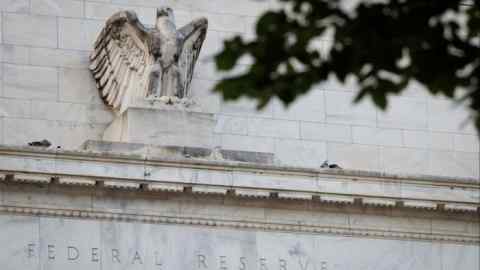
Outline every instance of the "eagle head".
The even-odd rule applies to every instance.
[[[167,18],[173,19],[173,10],[169,7],[160,7],[162,8],[157,8],[157,19],[159,19],[161,17],[169,17]]]

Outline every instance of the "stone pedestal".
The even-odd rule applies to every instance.
[[[165,105],[160,107],[149,107],[141,106],[128,108],[122,115],[117,117],[109,126],[104,133],[103,140],[107,141],[133,143],[138,143],[150,145],[169,145],[199,147],[211,148],[215,147],[213,133],[215,125],[214,115],[197,111],[190,111],[174,106]]]

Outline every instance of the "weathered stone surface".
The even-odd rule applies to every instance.
[[[341,237],[340,239],[329,236],[300,234],[294,235],[270,232],[236,231],[225,229],[217,229],[213,231],[192,226],[184,227],[180,230],[174,226],[141,224],[122,222],[107,222],[54,219],[41,217],[25,224],[33,227],[28,233],[23,234],[13,225],[7,225],[12,237],[23,236],[23,242],[17,247],[27,251],[15,253],[15,249],[7,249],[4,254],[11,256],[8,265],[36,267],[40,264],[43,269],[62,269],[74,265],[76,269],[110,269],[120,266],[138,269],[158,269],[159,265],[169,269],[186,269],[194,267],[202,269],[215,269],[219,267],[249,267],[253,269],[274,269],[283,267],[287,269],[350,269],[372,265],[376,265],[376,269],[389,269],[393,267],[408,267],[413,270],[434,269],[445,269],[443,265],[450,265],[461,258],[464,269],[478,269],[478,247],[413,241],[400,241]],[[346,259],[338,254],[337,250],[349,250],[353,253]],[[15,218],[3,217],[4,223],[11,222]],[[86,234],[77,233],[86,229],[90,233]],[[6,232],[2,230],[1,235],[7,237]],[[41,229],[35,230],[35,225]]]
[[[11,117],[28,118],[32,116],[31,111],[31,100],[12,99],[0,98],[0,117]]]
[[[87,20],[75,18],[70,18],[58,17],[58,47],[64,49],[79,50],[90,51],[95,40],[99,32],[102,28],[105,22],[93,20]]]
[[[420,149],[411,148],[391,147],[380,147],[380,160],[381,166],[385,172],[407,173],[413,173],[420,174],[424,173],[428,171],[429,161],[429,156],[428,151]]]
[[[54,48],[57,47],[57,24],[56,19],[48,16],[31,15],[8,13],[3,14],[3,25],[4,29],[3,36],[4,41],[11,44],[36,46],[45,47],[50,47]]]
[[[402,133],[400,130],[392,129],[383,129],[371,127],[356,126],[352,127],[352,131],[353,143],[364,144],[376,145],[389,146],[402,146]]]
[[[58,93],[58,74],[55,68],[20,65],[5,64],[4,67],[4,78],[3,76],[4,83],[3,88],[4,96],[8,97],[25,99],[56,100]]]
[[[83,144],[82,149],[89,151],[104,153],[138,154],[148,159],[156,159],[161,158],[174,159],[185,158],[222,161],[236,161],[263,164],[274,164],[273,153],[256,152],[240,151],[228,150],[217,148],[212,149],[206,148],[182,146],[169,146],[147,145],[139,143],[125,143],[102,141],[88,141]]]
[[[214,118],[212,114],[188,111],[169,108],[169,105],[165,105],[164,110],[135,107],[131,107],[124,113],[113,121],[105,132],[103,139],[109,141],[128,142],[159,145],[170,145],[189,146],[213,148],[214,146],[213,134],[215,123]]]
[[[359,169],[376,171],[380,170],[379,151],[379,147],[371,145],[350,144],[327,142],[327,159],[332,163],[338,164],[341,168],[350,168],[354,167]]]
[[[84,5],[83,1],[73,0],[31,0],[31,8],[34,13],[43,15],[47,15],[69,17],[84,17]]]
[[[350,143],[352,142],[352,131],[349,125],[345,125],[329,124],[310,122],[301,122],[300,125],[301,139],[311,140],[330,141]]]
[[[80,103],[99,104],[103,104],[90,73],[87,69],[81,69],[63,68],[59,70],[59,98],[61,102],[73,102]]]
[[[376,111],[370,101],[365,101],[359,104],[353,106],[352,102],[354,98],[354,94],[349,92],[331,91],[325,91],[326,115],[326,122],[328,123],[351,124],[355,124],[372,126],[376,126]]]
[[[414,129],[427,129],[427,101],[423,98],[397,97],[393,97],[389,102],[389,108],[384,112],[378,112],[378,126],[383,128],[396,127]]]
[[[288,139],[275,139],[275,156],[277,160],[281,163],[285,165],[287,164],[295,166],[304,166],[308,167],[319,168],[322,162],[327,159],[327,154],[326,143],[322,141],[294,140]]]
[[[293,139],[300,137],[299,121],[280,120],[261,118],[250,118],[248,124],[248,134],[255,136],[261,136],[279,138],[289,138]]]
[[[86,70],[89,64],[88,53],[83,51],[67,50],[60,49],[42,48],[30,48],[30,62],[32,65],[43,66],[51,66],[73,68],[82,68]],[[86,79],[81,83],[76,84],[72,83],[71,86],[73,87],[75,86],[80,87],[83,85],[88,85],[90,80]],[[81,72],[84,70],[80,70],[77,72]]]
[[[29,0],[1,0],[0,3],[0,10],[8,12],[23,13],[27,13],[30,9],[30,5]]]
[[[1,45],[0,50],[2,56],[1,58],[3,62],[7,63],[18,64],[22,64],[24,65],[29,64],[29,47],[24,46],[8,45],[4,44],[6,45]]]

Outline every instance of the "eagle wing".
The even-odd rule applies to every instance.
[[[189,90],[191,81],[193,76],[195,64],[199,56],[201,48],[206,36],[208,26],[208,22],[206,18],[201,18],[195,20],[188,24],[178,30],[180,36],[183,42],[182,50],[179,59],[179,66],[181,70],[181,81],[183,85],[182,88],[183,92],[178,94],[180,98],[187,97],[189,96]]]
[[[135,13],[131,11],[120,11],[110,17],[98,37],[95,43],[94,49],[90,57],[90,69],[94,77],[102,98],[106,105],[110,107],[119,114],[126,110],[131,99],[140,96],[146,97],[147,92],[149,70],[153,64],[153,58],[149,52],[149,46],[148,46],[150,35],[149,30],[140,23]]]

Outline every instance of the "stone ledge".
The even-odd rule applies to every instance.
[[[135,143],[130,143],[114,142],[89,140],[85,142],[81,148],[86,151],[108,155],[111,154],[129,154],[134,153],[145,158],[149,157],[175,159],[185,159],[219,161],[223,161],[244,162],[260,164],[274,164],[274,157],[273,153],[269,153],[245,151],[228,150],[217,148],[212,149],[199,147],[177,146],[166,146],[150,145]]]
[[[438,185],[468,186],[480,189],[480,179],[469,177],[451,177],[430,175],[414,174],[396,174],[381,172],[359,170],[343,169],[315,169],[303,167],[263,164],[247,162],[228,161],[192,159],[183,157],[179,158],[165,157],[158,157],[150,154],[146,156],[142,152],[138,153],[134,151],[130,153],[118,152],[96,152],[81,150],[67,150],[50,148],[49,149],[27,146],[0,145],[0,156],[7,155],[33,156],[56,158],[63,159],[61,158],[81,160],[108,160],[112,162],[143,163],[178,163],[193,167],[198,166],[203,167],[205,166],[218,168],[237,169],[262,172],[266,171],[283,174],[316,176],[363,179],[397,181],[404,182],[408,181]]]

